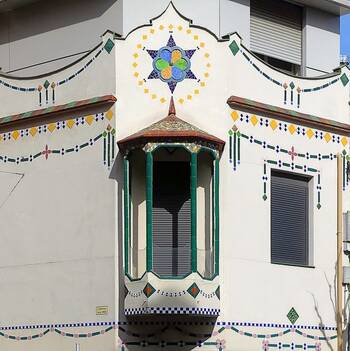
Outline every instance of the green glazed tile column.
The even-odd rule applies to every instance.
[[[127,157],[128,156],[125,156],[123,161],[124,175],[124,264],[125,274],[129,274],[129,237],[130,225],[129,227],[130,221],[130,207],[129,200],[130,202],[129,191],[129,161]]]
[[[191,260],[192,272],[197,272],[197,153],[192,151],[191,156]]]
[[[219,275],[219,159],[217,158],[215,159],[214,180],[214,206],[215,226],[214,230],[215,230],[214,234],[215,238],[214,237],[215,261],[214,271],[215,275]]]
[[[152,271],[153,265],[153,239],[152,228],[153,224],[152,222],[153,200],[153,156],[151,152],[146,152],[146,266],[147,272]]]

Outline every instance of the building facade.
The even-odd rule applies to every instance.
[[[341,157],[342,212],[350,212],[348,167],[349,155],[349,68],[339,65],[339,16],[350,9],[349,0],[284,2],[280,1],[130,1],[70,2],[14,1],[0,2],[0,62],[2,69],[0,76],[0,219],[2,223],[0,253],[0,350],[198,350],[335,350],[337,342],[336,311],[337,213],[337,157]],[[344,345],[348,330],[348,291],[344,284]]]

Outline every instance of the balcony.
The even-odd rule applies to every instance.
[[[124,261],[126,294],[125,303],[125,315],[172,314],[193,315],[213,317],[218,315],[220,310],[219,261],[219,159],[225,143],[216,137],[206,133],[176,117],[175,107],[172,101],[166,118],[137,133],[118,142],[119,147],[124,157]]]

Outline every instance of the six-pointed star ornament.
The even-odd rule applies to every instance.
[[[185,79],[197,79],[193,72],[191,70],[191,58],[197,49],[188,50],[184,50],[178,46],[176,44],[171,34],[170,36],[167,45],[157,50],[147,50],[148,54],[153,58],[153,70],[148,77],[148,79],[159,79],[168,84],[171,93],[173,93],[177,84]]]

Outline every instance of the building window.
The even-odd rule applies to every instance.
[[[271,263],[284,264],[305,266],[309,265],[309,208],[309,186],[310,178],[294,174],[272,170],[271,179]]]
[[[250,5],[251,14],[250,31],[250,44],[251,50],[266,62],[277,68],[289,73],[296,74],[300,74],[300,69],[302,62],[302,7],[284,1],[266,0],[251,0]]]

